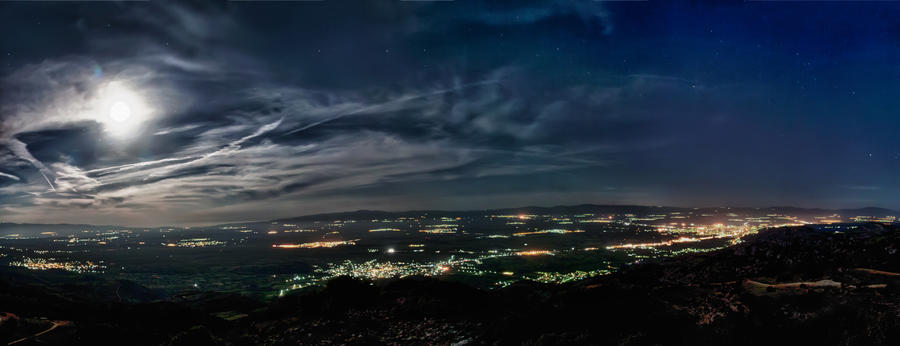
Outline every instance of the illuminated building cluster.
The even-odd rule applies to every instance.
[[[282,231],[285,233],[300,233],[317,232],[317,230],[313,229],[287,229]]]
[[[58,261],[53,258],[36,258],[26,257],[20,261],[13,261],[9,263],[10,266],[27,268],[31,270],[63,270],[78,273],[102,273],[106,267],[100,263],[97,263],[89,261],[84,262],[78,261]]]
[[[554,255],[554,252],[549,250],[529,250],[525,251],[520,251],[516,253],[517,255],[522,256],[535,256],[550,255]]]
[[[376,229],[371,229],[367,232],[373,233],[376,232],[399,232],[402,230],[395,228],[380,228]]]
[[[532,275],[525,276],[526,279],[543,283],[548,283],[559,284],[581,280],[592,277],[603,275],[607,275],[612,273],[612,269],[597,269],[599,270],[585,271],[576,271],[564,273],[554,272],[536,272]]]
[[[221,246],[227,244],[222,241],[213,240],[209,238],[194,238],[192,239],[184,239],[174,243],[164,243],[165,246],[170,247],[196,248],[197,247]]]
[[[346,245],[356,245],[356,243],[359,239],[354,240],[338,241],[324,241],[310,242],[298,244],[273,244],[272,247],[275,248],[328,248]]]
[[[369,279],[400,278],[411,276],[435,276],[440,275],[449,270],[449,265],[444,265],[429,263],[424,264],[418,263],[393,262],[389,261],[385,262],[379,262],[375,260],[371,260],[363,263],[355,263],[351,261],[345,261],[339,264],[320,271],[322,273],[330,277],[347,276]]]
[[[675,244],[682,243],[699,242],[701,241],[716,238],[712,236],[702,237],[697,238],[693,237],[681,237],[676,239],[665,241],[660,242],[638,243],[633,244],[631,243],[615,245],[607,246],[607,249],[636,248],[650,248],[664,246],[671,246]]]
[[[856,216],[851,219],[855,222],[867,222],[888,223],[886,224],[897,222],[898,220],[896,216],[875,217],[873,216]]]
[[[441,234],[455,234],[458,229],[458,224],[435,224],[437,225],[432,225],[427,228],[418,230],[420,233]]]
[[[548,234],[556,234],[579,233],[584,233],[584,230],[576,230],[554,229],[550,229],[546,230],[534,231],[527,232],[523,232],[513,233],[513,236],[519,236],[519,237],[531,235]]]

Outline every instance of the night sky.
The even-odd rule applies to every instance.
[[[322,2],[0,2],[0,220],[8,222],[123,224],[127,225],[210,224],[349,210],[470,209],[583,203],[700,206],[900,207],[900,2],[736,2],[478,1],[428,2],[327,0]]]

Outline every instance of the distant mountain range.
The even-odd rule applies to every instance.
[[[0,223],[0,236],[7,236],[15,234],[25,237],[30,237],[37,236],[49,232],[58,235],[65,235],[74,234],[86,230],[103,230],[130,229],[130,228],[121,226],[105,225],[71,224],[46,224],[24,223]]]
[[[345,212],[314,214],[274,220],[269,222],[303,222],[323,220],[356,219],[372,219],[429,215],[442,216],[465,216],[489,214],[538,214],[542,215],[565,214],[633,214],[637,215],[646,214],[676,212],[726,212],[757,214],[776,213],[797,216],[824,215],[837,214],[844,216],[859,216],[863,215],[879,217],[888,216],[900,216],[900,212],[888,209],[876,207],[869,207],[853,209],[834,209],[787,207],[752,208],[748,207],[703,207],[699,208],[683,207],[650,206],[630,205],[608,205],[580,204],[582,205],[545,207],[533,206],[511,208],[459,211],[433,210],[419,210],[394,212],[373,210],[362,210]]]
[[[869,207],[854,209],[838,209],[804,208],[786,206],[762,208],[738,207],[704,207],[700,208],[628,205],[608,205],[580,204],[582,205],[544,207],[530,206],[511,208],[459,211],[434,210],[389,211],[368,210],[315,214],[272,220],[222,224],[204,227],[194,227],[195,229],[212,228],[219,228],[227,226],[278,223],[291,223],[348,219],[365,220],[404,217],[417,217],[425,215],[455,217],[474,216],[488,214],[569,214],[631,214],[640,215],[675,212],[721,213],[726,211],[741,214],[763,214],[775,213],[803,217],[837,214],[844,216],[858,216],[862,215],[878,217],[889,216],[900,216],[899,211],[876,207]],[[37,236],[44,232],[54,232],[59,235],[73,234],[85,230],[144,229],[170,228],[174,226],[144,227],[135,227],[108,225],[68,224],[0,223],[0,237],[18,233],[22,236]]]

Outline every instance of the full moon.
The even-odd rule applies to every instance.
[[[109,113],[110,118],[115,122],[122,123],[128,120],[131,116],[131,109],[126,103],[121,101],[117,101],[111,106]]]
[[[151,118],[155,112],[149,107],[143,96],[132,86],[122,81],[113,81],[104,85],[98,90],[96,102],[92,112],[94,119],[103,125],[106,132],[111,136],[124,139],[137,134],[145,122]]]

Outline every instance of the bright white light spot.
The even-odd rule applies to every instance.
[[[390,253],[394,253],[395,251],[395,249],[394,248],[391,248],[387,249],[387,252]]]
[[[109,112],[109,115],[112,120],[117,122],[122,123],[128,120],[131,116],[131,110],[129,106],[123,102],[119,101],[114,103]]]
[[[120,138],[126,138],[135,134],[141,127],[144,122],[152,117],[154,110],[149,107],[142,96],[131,87],[124,82],[118,81],[113,81],[102,86],[98,91],[92,113],[95,120],[103,125],[106,132],[112,136]]]

